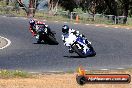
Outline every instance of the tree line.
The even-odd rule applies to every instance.
[[[64,8],[68,10],[73,11],[74,8],[81,8],[85,11],[95,14],[95,13],[104,14],[109,14],[117,16],[131,16],[132,10],[132,0],[60,0],[59,3],[60,5],[64,7]]]
[[[73,11],[74,8],[82,8],[83,10],[84,11],[85,11],[92,14],[97,14],[98,12],[98,14],[113,15],[118,16],[122,16],[126,17],[124,20],[124,24],[126,23],[128,15],[130,18],[132,15],[132,0],[60,0],[59,4],[65,8],[67,10]]]
[[[132,15],[132,0],[47,0],[48,2],[49,11],[51,11],[55,10],[57,13],[57,9],[60,7],[62,7],[66,10],[70,10],[68,11],[72,12],[74,8],[80,8],[85,12],[87,12],[91,14],[98,14],[96,13],[100,14],[109,15],[122,16],[129,17],[127,16],[131,17]],[[34,11],[29,10],[29,8],[34,8],[36,9],[37,5],[37,3],[40,1],[44,1],[42,0],[29,0],[29,7],[28,6],[25,10],[28,14],[33,13],[35,13],[35,9]],[[24,7],[26,6],[22,3],[22,0],[16,0],[19,4],[20,5]],[[8,4],[10,0],[3,0],[4,1]],[[1,2],[2,0],[0,0]]]

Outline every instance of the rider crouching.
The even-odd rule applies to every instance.
[[[42,27],[43,31],[44,31],[48,33],[52,33],[51,30],[48,26],[49,25],[47,25],[43,22],[38,21],[34,22],[36,21],[32,19],[29,21],[30,26],[29,29],[32,34],[32,36],[34,36],[39,40],[36,42],[40,43],[41,41],[39,39],[39,33],[38,32],[40,31],[38,30],[40,26]]]
[[[36,22],[35,21],[31,19],[29,22],[30,25],[29,30],[32,34],[32,36],[36,36],[37,35],[36,26]]]
[[[64,45],[68,47],[69,49],[68,48],[69,52],[69,53],[73,53],[74,52],[71,47],[72,46],[67,43],[67,39],[70,39],[69,35],[73,34],[74,35],[77,37],[80,36],[85,39],[85,44],[86,42],[87,46],[92,43],[88,41],[83,34],[79,34],[79,31],[73,30],[75,29],[70,29],[68,25],[64,25],[62,28],[62,34],[63,32],[62,37],[62,39],[64,43]]]

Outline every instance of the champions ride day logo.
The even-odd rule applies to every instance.
[[[86,74],[86,72],[83,68],[79,67],[78,71],[80,72],[76,75],[76,80],[78,84],[82,85],[88,83],[130,83],[131,81],[131,76],[128,74]]]

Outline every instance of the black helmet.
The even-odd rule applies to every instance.
[[[68,25],[64,25],[62,28],[62,32],[65,34],[67,34],[69,30],[69,26]]]

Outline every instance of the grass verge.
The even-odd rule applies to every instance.
[[[35,16],[34,18],[44,20],[53,21],[68,22],[74,23],[78,21],[75,20],[75,18],[71,20],[70,17],[71,16],[66,16],[65,14],[53,15],[50,14],[42,11],[36,11]],[[132,26],[132,18],[128,18],[127,24],[123,25],[125,24],[115,24],[111,21],[105,18],[100,18],[102,17],[95,18],[97,19],[93,21],[93,18],[89,18],[83,17],[85,18],[79,18],[79,19],[78,23],[93,24],[102,24],[111,25],[115,25],[119,26],[117,25],[122,26],[130,26],[128,27]],[[0,10],[0,14],[3,15],[7,14],[11,14],[15,16],[24,17],[26,17],[26,14],[24,10],[20,9],[18,10],[20,11],[11,10],[7,10],[7,11],[2,8]]]
[[[0,78],[16,78],[20,77],[25,78],[32,77],[30,76],[32,75],[27,72],[16,70],[11,71],[9,70],[0,70]]]

